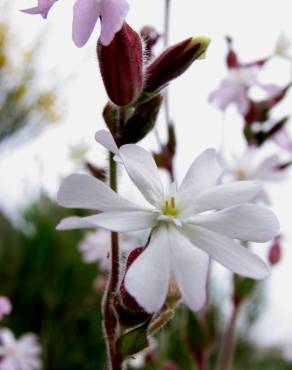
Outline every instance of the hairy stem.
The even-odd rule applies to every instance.
[[[164,46],[166,49],[169,43],[169,39],[170,19],[170,0],[165,0],[165,5],[164,24]],[[166,87],[164,94],[164,102],[165,112],[165,116],[167,127],[171,124],[169,109],[169,97],[167,88]]]
[[[238,317],[239,305],[235,303],[234,303],[228,326],[224,337],[222,346],[221,355],[219,361],[219,363],[218,370],[227,370],[231,367],[233,356],[235,344],[235,332],[237,317]]]
[[[115,344],[119,331],[119,323],[115,314],[114,303],[114,298],[118,288],[120,271],[119,260],[119,242],[117,233],[113,232],[111,235],[111,252],[110,256],[111,260],[111,267],[107,289],[105,293],[103,304],[103,317],[104,331],[108,353],[109,361],[109,368],[112,370],[122,370],[122,360],[116,350]],[[109,163],[110,187],[115,191],[117,191],[117,165],[113,158],[115,156],[110,152]]]

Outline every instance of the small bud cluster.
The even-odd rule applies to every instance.
[[[152,55],[152,49],[159,38],[158,32],[149,27],[144,27],[140,35],[131,28],[128,24],[124,23],[123,27],[116,34],[111,43],[106,46],[99,41],[97,45],[97,52],[101,74],[110,101],[104,109],[103,115],[107,125],[119,146],[129,143],[136,143],[145,137],[154,127],[162,102],[161,90],[171,81],[185,72],[195,60],[200,58],[205,54],[210,40],[204,37],[190,38],[168,48],[159,56],[147,65],[143,56],[142,43],[142,37],[146,46],[146,51],[149,60]],[[165,156],[163,163],[167,163],[167,156],[171,159],[171,147],[163,148],[165,153],[159,154],[160,158]]]

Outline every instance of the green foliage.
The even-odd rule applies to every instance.
[[[55,230],[55,226],[62,217],[69,216],[69,212],[53,204],[47,197],[43,197],[25,213],[25,220],[34,227],[34,232],[28,236],[15,229],[2,214],[0,221],[0,293],[8,296],[13,304],[13,312],[2,324],[8,326],[18,335],[30,331],[38,334],[44,350],[43,357],[45,363],[44,370],[70,370],[79,368],[84,370],[101,369],[106,362],[104,344],[102,336],[101,319],[101,296],[93,290],[93,281],[96,276],[96,267],[92,265],[87,265],[81,262],[76,246],[82,235],[80,231],[59,232]]]

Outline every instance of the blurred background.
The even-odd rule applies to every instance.
[[[44,369],[103,369],[106,363],[104,345],[102,337],[100,307],[106,271],[102,264],[105,256],[90,256],[90,240],[86,246],[81,243],[88,234],[83,231],[58,232],[54,229],[60,219],[73,213],[57,206],[55,200],[57,190],[62,178],[75,171],[88,172],[105,165],[106,153],[94,141],[95,131],[104,127],[101,112],[107,100],[99,72],[95,48],[99,25],[83,49],[76,48],[71,39],[72,1],[58,1],[51,11],[47,20],[22,13],[18,10],[35,5],[35,0],[2,0],[0,6],[0,271],[0,295],[8,295],[13,305],[13,312],[0,324],[11,328],[17,336],[25,332],[34,332],[39,336],[43,351]],[[231,150],[240,154],[244,147],[241,118],[232,107],[224,114],[208,103],[208,97],[226,74],[225,58],[227,51],[225,35],[232,36],[235,47],[243,61],[256,60],[271,54],[282,32],[292,41],[291,14],[292,6],[287,0],[226,0],[216,1],[171,0],[170,43],[174,43],[193,35],[207,35],[212,39],[207,58],[194,64],[188,72],[172,84],[170,90],[170,115],[176,126],[178,147],[175,163],[176,178],[181,179],[194,157],[208,147],[222,148],[222,143]],[[238,327],[239,342],[236,351],[234,369],[292,369],[292,302],[289,285],[292,278],[291,221],[291,175],[288,171],[286,181],[268,186],[272,206],[280,219],[282,238],[282,257],[267,280],[258,285],[242,311]],[[181,328],[174,319],[160,334],[146,358],[146,365],[133,362],[132,366],[159,370],[163,361],[177,363],[185,370],[194,368],[181,336]],[[214,333],[221,333],[223,320],[229,315],[231,280],[228,272],[216,265],[213,272],[212,307],[209,322]],[[145,25],[153,26],[159,33],[163,33],[164,0],[136,1],[130,0],[128,23],[138,31]],[[284,87],[291,77],[291,62],[276,57],[264,70],[263,79]],[[177,314],[181,321],[188,320],[194,343],[199,329],[195,318],[181,306]],[[288,93],[274,115],[292,115],[292,94]],[[157,149],[155,136],[151,133],[140,145],[153,150]],[[158,119],[157,129],[163,141],[166,137],[163,110]],[[268,246],[260,245],[255,247],[256,252],[267,260]],[[123,176],[120,191],[125,194],[133,190]],[[280,152],[285,161],[291,159],[291,153]],[[164,47],[161,41],[155,46],[157,54]],[[215,364],[217,351],[215,345],[213,355]],[[135,236],[137,244],[144,236]]]

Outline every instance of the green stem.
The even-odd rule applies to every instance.
[[[112,231],[111,236],[111,269],[107,288],[104,296],[103,307],[103,317],[104,331],[108,353],[110,370],[122,370],[122,360],[116,350],[115,344],[119,331],[119,323],[115,314],[114,303],[114,298],[118,288],[120,271],[119,260],[119,245],[118,234]],[[109,162],[110,182],[110,188],[117,192],[117,165],[113,158],[115,156],[110,152]]]
[[[223,342],[220,359],[219,358],[219,363],[218,370],[227,370],[232,367],[231,366],[233,358],[235,343],[235,333],[237,318],[238,317],[239,305],[235,303],[234,302],[231,315],[227,329],[225,335]]]

